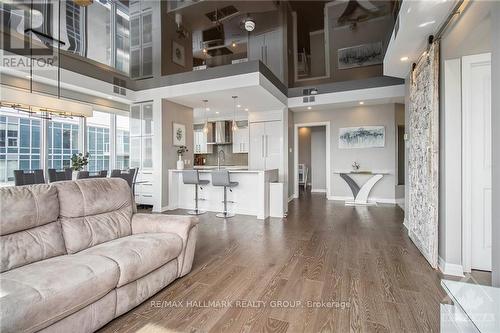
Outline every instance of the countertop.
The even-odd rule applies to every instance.
[[[234,170],[248,170],[248,166],[246,165],[229,165],[225,166],[221,165],[220,167],[221,169]],[[213,170],[219,168],[215,165],[216,166],[210,165],[204,165],[202,166],[193,166],[193,169],[204,170]]]
[[[259,173],[271,171],[278,171],[278,169],[259,170],[253,169],[252,170],[246,169],[239,169],[225,168],[221,167],[221,170],[228,170],[230,174],[231,173]],[[217,167],[213,167],[209,169],[198,169],[200,173],[210,173],[215,170],[217,170]],[[179,173],[186,170],[190,170],[189,169],[179,170],[175,169],[171,169],[168,171]]]

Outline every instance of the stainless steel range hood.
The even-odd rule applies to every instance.
[[[213,122],[208,124],[209,128],[207,140],[207,144],[231,144],[232,140],[231,121],[219,121]]]

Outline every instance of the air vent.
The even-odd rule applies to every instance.
[[[118,78],[114,76],[113,80],[113,84],[114,84],[113,88],[113,92],[121,95],[126,96],[126,81]]]
[[[214,23],[221,21],[238,13],[240,12],[232,5],[230,6],[224,7],[211,12],[205,14],[209,20],[213,22]]]

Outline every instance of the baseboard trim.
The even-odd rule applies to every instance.
[[[408,220],[407,222],[406,216],[403,221],[403,226],[405,227],[407,231],[409,231],[408,224]]]
[[[399,199],[395,199],[397,205],[404,211],[405,209],[405,199],[403,198],[397,198]]]
[[[288,203],[292,201],[295,197],[293,194],[292,195],[288,197]]]
[[[462,265],[447,263],[443,258],[439,256],[438,261],[438,267],[441,272],[445,275],[464,277],[463,271],[463,267]]]
[[[316,189],[312,188],[311,191],[313,193],[326,193],[326,189]]]
[[[387,204],[396,204],[396,199],[388,198],[371,198],[367,201],[374,203],[372,202]],[[355,199],[351,196],[328,196],[327,198],[328,200],[343,201],[353,200]]]

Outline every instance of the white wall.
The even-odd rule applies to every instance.
[[[336,170],[352,170],[351,164],[355,161],[361,164],[361,169],[367,170],[386,171],[390,173],[377,183],[372,190],[370,197],[395,202],[395,187],[397,179],[395,177],[395,104],[385,104],[381,105],[362,106],[343,109],[298,112],[294,113],[294,123],[324,122],[328,120],[331,124],[331,166],[332,172]],[[339,128],[346,127],[362,126],[363,125],[385,125],[386,137],[385,148],[353,149],[338,149],[338,142]],[[335,173],[331,178],[331,196],[338,198],[352,197],[352,192],[346,183]],[[367,176],[359,175],[355,179],[362,183]]]
[[[462,265],[462,216],[460,207],[462,201],[461,182],[462,178],[461,155],[462,126],[460,70],[454,72],[452,67],[460,67],[461,56],[491,52],[491,19],[490,14],[492,2],[481,2],[473,1],[457,22],[447,30],[441,41],[441,54],[440,75],[441,79],[440,90],[440,186],[439,227],[439,255],[447,264]],[[454,63],[447,61],[454,59]]]
[[[326,190],[326,130],[325,126],[317,126],[311,128],[311,187],[312,191],[319,190]]]

